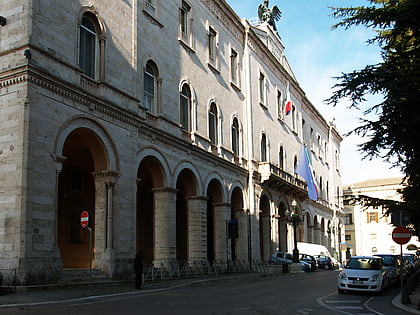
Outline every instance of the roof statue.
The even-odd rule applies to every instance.
[[[272,26],[273,30],[277,32],[276,23],[274,22],[279,20],[281,16],[281,12],[275,4],[270,10],[269,5],[269,0],[264,0],[264,3],[259,5],[258,10],[258,15],[260,24],[265,22]]]

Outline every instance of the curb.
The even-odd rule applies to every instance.
[[[420,314],[420,310],[418,310],[414,308],[407,305],[401,303],[401,294],[398,294],[392,301],[392,303],[394,306],[395,307],[406,312],[413,314]]]

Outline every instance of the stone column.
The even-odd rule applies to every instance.
[[[236,241],[236,252],[237,260],[242,260],[247,261],[249,256],[248,255],[248,241],[249,236],[248,221],[248,215],[246,211],[245,213],[245,209],[238,209],[240,210],[235,210],[235,216],[238,221],[238,238]]]
[[[54,252],[54,258],[61,261],[61,257],[60,248],[59,248],[57,243],[58,233],[58,214],[59,208],[58,210],[59,184],[59,176],[63,166],[63,164],[66,159],[66,157],[61,156],[51,155],[52,158],[55,163],[55,179],[54,177],[55,183],[54,208],[55,213],[54,214],[54,236],[53,240]],[[62,267],[62,263],[59,267],[61,269]]]
[[[208,198],[206,197],[197,196],[188,198],[187,202],[188,214],[188,259],[190,263],[194,261],[207,261],[207,202]]]
[[[231,209],[231,205],[224,203],[222,204],[217,204],[213,205],[214,213],[214,236],[215,256],[215,260],[221,260],[226,261],[227,257],[227,237],[226,222],[229,217]]]
[[[315,226],[314,229],[314,243],[317,244],[321,244],[321,230],[319,226]]]
[[[308,225],[307,230],[307,242],[309,243],[313,243],[314,237],[314,226],[312,225]]]
[[[153,189],[154,199],[154,265],[166,264],[169,262],[176,260],[176,198],[177,190],[170,188],[159,188],[157,189]]]
[[[114,198],[113,198],[116,179],[118,173],[110,170],[95,172],[93,174],[95,181],[95,226],[93,238],[94,252],[94,267],[103,271],[109,276],[112,276],[115,269],[115,255],[113,246],[114,240]]]
[[[262,247],[262,252],[264,256],[259,258],[262,260],[267,261],[268,261],[271,251],[271,216],[268,214],[264,214],[260,213],[260,229],[262,229],[262,234],[260,231],[260,236],[261,238],[260,243]]]

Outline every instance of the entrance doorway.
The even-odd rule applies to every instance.
[[[80,221],[80,216],[83,211],[88,211],[90,214],[90,226],[92,229],[92,243],[94,249],[95,221],[95,181],[92,174],[95,170],[95,165],[102,167],[106,159],[99,139],[94,132],[85,128],[78,128],[69,134],[64,143],[62,155],[66,158],[62,165],[62,169],[59,175],[58,188],[57,238],[57,244],[60,249],[63,268],[89,268],[90,264],[89,247],[89,230],[81,228]]]

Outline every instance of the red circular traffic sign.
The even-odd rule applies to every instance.
[[[409,242],[411,238],[411,233],[407,228],[401,226],[401,227],[395,227],[392,233],[392,239],[398,244],[405,244]]]
[[[86,228],[89,224],[89,213],[87,211],[83,211],[81,214],[80,221],[82,228]]]

